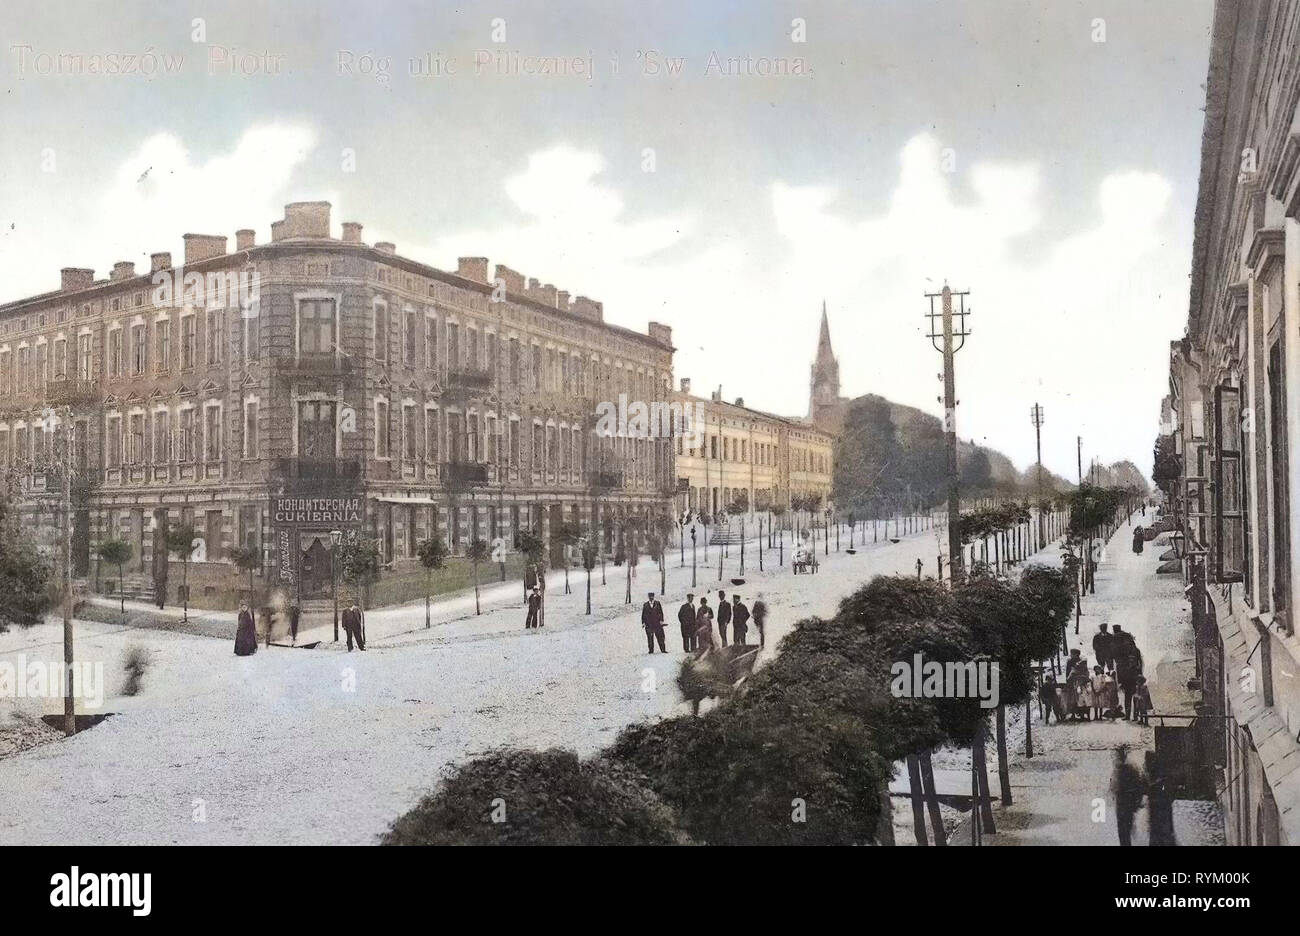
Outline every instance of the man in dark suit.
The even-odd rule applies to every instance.
[[[655,641],[657,640],[660,652],[666,654],[664,627],[664,614],[661,603],[656,600],[654,592],[650,592],[641,612],[641,622],[646,634],[648,652],[653,655]]]
[[[695,633],[698,627],[693,594],[688,594],[686,600],[679,608],[678,617],[684,652],[692,652],[696,649],[695,638]]]
[[[716,620],[722,646],[727,646],[728,641],[727,636],[727,628],[732,619],[732,610],[731,605],[727,602],[725,591],[720,590],[718,594],[718,609],[716,615]]]
[[[750,612],[747,606],[743,603],[739,594],[734,594],[732,605],[733,637],[733,643],[737,645],[745,645]]]
[[[539,613],[541,605],[541,599],[539,591],[535,586],[530,593],[527,600],[527,607],[528,607],[525,626],[527,630],[538,627],[539,621]]]
[[[355,599],[342,615],[341,622],[347,636],[347,650],[352,652],[354,639],[359,650],[365,651],[364,628],[364,618]]]

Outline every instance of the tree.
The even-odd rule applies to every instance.
[[[598,550],[595,540],[596,533],[592,532],[582,538],[581,545],[581,553],[583,565],[586,571],[586,615],[591,615],[591,575],[596,563]]]
[[[431,595],[433,584],[433,571],[443,568],[449,553],[447,545],[443,538],[435,533],[432,537],[421,541],[417,545],[417,555],[421,564],[426,569],[426,598],[425,602],[426,620],[426,629],[431,628]]]
[[[194,542],[197,537],[196,529],[192,524],[182,523],[167,529],[164,534],[164,541],[168,554],[176,555],[181,558],[183,565],[182,591],[183,599],[183,620],[188,622],[188,566],[194,547]]]
[[[963,490],[973,493],[985,493],[990,489],[992,481],[992,468],[988,451],[981,447],[976,447],[963,461],[960,467],[960,483]]]
[[[1182,473],[1182,461],[1176,450],[1176,438],[1172,435],[1159,435],[1154,443],[1152,480],[1156,487],[1171,498],[1176,492],[1176,486]]]
[[[545,554],[545,543],[541,536],[529,530],[525,530],[519,533],[519,548],[525,559],[525,582],[529,570],[538,573],[543,562]]]
[[[487,541],[477,536],[467,546],[466,555],[472,564],[476,607],[476,615],[481,615],[478,570],[480,564],[490,560],[490,551]]]
[[[102,541],[98,547],[98,555],[101,561],[117,566],[119,573],[118,588],[121,605],[121,612],[125,621],[125,595],[124,568],[126,563],[131,559],[133,551],[129,543],[119,539]]]
[[[28,537],[19,522],[11,520],[5,500],[0,497],[0,591],[4,596],[4,601],[0,603],[0,634],[6,631],[12,626],[26,628],[40,623],[55,601],[52,591],[53,570]]]
[[[262,560],[261,550],[256,547],[245,547],[235,546],[230,549],[230,555],[237,569],[247,572],[248,576],[249,602],[251,607],[253,603],[253,594],[254,590],[253,579],[254,572],[260,568]]]
[[[382,562],[378,541],[373,539],[359,537],[354,540],[341,543],[336,549],[344,581],[351,582],[356,590],[354,594],[363,611],[368,604],[370,587],[379,580]]]
[[[568,523],[562,523],[551,532],[553,536],[564,548],[565,595],[570,593],[569,576],[569,549],[578,545],[582,535],[582,531],[576,524]]]
[[[554,748],[540,752],[509,749],[495,751],[455,768],[439,789],[395,821],[381,841],[388,845],[664,845],[689,844],[689,839],[679,830],[675,815],[633,768],[604,757],[582,761],[573,752]]]
[[[890,494],[892,479],[884,476],[898,467],[902,453],[889,401],[877,395],[869,395],[852,400],[845,414],[843,428],[835,447],[833,463],[832,498],[842,508],[866,509],[874,499]]]

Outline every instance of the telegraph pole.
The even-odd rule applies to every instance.
[[[955,582],[963,568],[960,528],[959,482],[955,409],[958,402],[955,397],[954,354],[964,346],[964,340],[970,333],[965,327],[965,318],[969,314],[965,307],[965,299],[970,292],[953,292],[946,283],[940,293],[925,294],[931,304],[927,314],[930,324],[929,337],[934,347],[943,354],[944,370],[942,376],[944,387],[943,403],[945,410],[944,424],[946,441],[948,469],[948,531],[950,580]],[[958,297],[958,311],[953,313],[953,296]],[[935,311],[935,298],[941,299],[940,312]],[[954,324],[954,314],[959,320]]]
[[[1044,415],[1043,408],[1036,402],[1031,411],[1031,420],[1036,432],[1037,472],[1037,493],[1039,498],[1038,521],[1038,536],[1040,547],[1045,541],[1045,536],[1043,502],[1043,471],[1041,457],[1041,428],[1044,422]]]
[[[1081,486],[1082,482],[1082,471],[1081,448],[1081,436],[1077,436],[1077,467],[1079,483]]]

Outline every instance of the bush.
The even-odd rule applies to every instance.
[[[124,657],[123,667],[126,675],[123,687],[123,693],[128,696],[134,696],[139,693],[143,677],[151,661],[149,651],[144,647],[137,645],[128,648]]]
[[[655,795],[632,768],[604,759],[582,761],[572,752],[556,748],[538,752],[504,748],[454,768],[440,788],[394,822],[381,843],[391,845],[656,845],[689,844],[689,840],[677,829],[674,813]],[[501,800],[505,821],[493,822],[495,800]]]

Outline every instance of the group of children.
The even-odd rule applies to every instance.
[[[1046,721],[1050,722],[1052,715],[1056,716],[1058,723],[1068,718],[1083,720],[1117,719],[1125,716],[1124,709],[1120,706],[1119,689],[1115,673],[1098,664],[1089,672],[1088,662],[1075,648],[1066,664],[1066,679],[1064,687],[1057,683],[1054,674],[1049,673],[1045,676],[1040,697],[1046,706]],[[1133,719],[1143,725],[1148,724],[1148,715],[1152,707],[1149,689],[1144,676],[1138,675],[1132,698]]]

